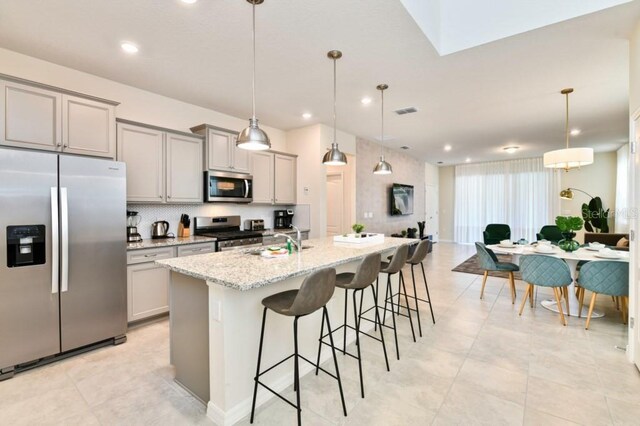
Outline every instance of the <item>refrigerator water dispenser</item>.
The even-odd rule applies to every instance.
[[[45,225],[23,225],[19,226],[7,226],[7,267],[17,267],[30,266],[44,264],[46,260],[45,229]]]

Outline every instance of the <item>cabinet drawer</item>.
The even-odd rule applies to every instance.
[[[131,251],[127,253],[127,265],[148,262],[152,262],[158,260],[171,258],[176,256],[175,252],[173,247],[167,247],[163,248],[145,249]]]
[[[215,252],[215,243],[205,243],[203,244],[197,244],[181,246],[178,246],[178,257],[182,257],[187,256]]]

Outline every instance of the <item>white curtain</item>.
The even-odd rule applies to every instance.
[[[560,179],[559,172],[544,167],[542,158],[514,160],[455,166],[455,196],[454,241],[461,243],[471,243],[484,240],[482,233],[488,223],[503,223],[510,225],[512,241],[522,238],[535,242],[535,235],[543,225],[553,224],[560,211]]]
[[[629,168],[628,164],[629,158],[629,145],[627,143],[617,151],[617,167],[616,190],[615,212],[614,216],[615,230],[616,233],[629,233],[628,209],[629,187],[628,183],[629,177],[628,172]]]

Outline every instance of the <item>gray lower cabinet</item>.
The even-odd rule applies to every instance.
[[[127,289],[128,299],[127,308],[129,324],[134,322],[169,312],[170,303],[169,298],[170,271],[153,263],[157,260],[214,252],[215,248],[215,243],[200,243],[180,246],[135,250],[127,252]]]

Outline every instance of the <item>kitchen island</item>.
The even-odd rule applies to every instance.
[[[305,277],[316,270],[332,266],[339,272],[354,272],[362,258],[371,253],[381,253],[384,258],[402,244],[410,244],[417,241],[400,238],[386,238],[382,244],[347,245],[334,243],[332,238],[305,240],[304,250],[282,258],[265,258],[246,250],[213,253],[158,261],[156,263],[171,270],[170,296],[171,300],[170,336],[171,342],[171,363],[176,367],[176,381],[207,404],[207,414],[216,424],[229,425],[236,423],[250,412],[262,313],[261,299],[278,292],[299,288]],[[263,355],[263,365],[267,366],[293,353],[292,319],[268,314]],[[300,353],[315,360],[320,329],[321,311],[299,320]],[[293,368],[286,364],[270,373],[264,379],[274,390],[281,391],[293,383]],[[337,290],[327,306],[334,329],[343,321],[344,291]],[[263,389],[258,394],[258,407],[274,396]],[[301,369],[301,376],[312,370],[310,365]],[[329,358],[331,351],[323,351],[323,360]],[[365,299],[365,306],[372,305],[372,299]],[[354,334],[348,334],[348,341],[354,341]]]

